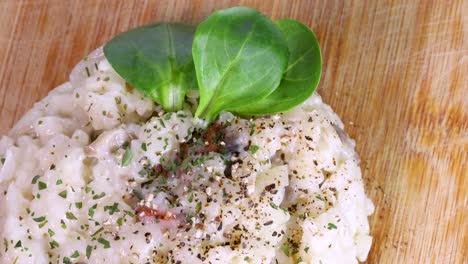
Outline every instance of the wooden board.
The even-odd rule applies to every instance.
[[[308,25],[316,32],[323,51],[324,70],[319,90],[325,101],[333,107],[347,125],[346,130],[357,142],[357,149],[362,159],[362,167],[368,193],[376,205],[376,211],[370,219],[374,243],[367,263],[468,263],[468,21],[468,1],[460,0],[420,1],[239,1],[214,0],[210,1],[76,0],[32,0],[28,1],[0,0],[0,134],[5,134],[33,103],[45,96],[49,90],[66,81],[71,69],[80,59],[121,31],[152,21],[177,21],[198,23],[216,9],[236,5],[254,6],[275,19],[288,17],[300,20]]]

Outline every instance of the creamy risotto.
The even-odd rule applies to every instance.
[[[371,243],[367,217],[374,211],[371,201],[366,197],[353,141],[344,133],[342,122],[329,106],[324,104],[317,92],[300,106],[287,113],[246,119],[224,112],[217,121],[210,125],[192,117],[198,94],[189,94],[189,102],[183,111],[166,113],[149,99],[130,87],[114,71],[99,49],[74,69],[69,82],[55,89],[44,99],[35,105],[0,142],[0,255],[1,263],[326,263],[355,263],[366,259]]]

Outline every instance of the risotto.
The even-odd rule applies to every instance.
[[[99,49],[84,60],[73,70],[70,81],[58,87],[32,108],[0,142],[0,240],[0,258],[2,263],[290,263],[355,263],[366,259],[371,243],[367,216],[373,212],[372,202],[366,197],[353,141],[343,132],[343,124],[329,106],[316,93],[304,103],[289,112],[246,119],[224,112],[216,122],[209,125],[192,115],[197,103],[197,93],[191,93],[183,111],[167,112],[127,84],[112,68]]]

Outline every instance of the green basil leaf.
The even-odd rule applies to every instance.
[[[150,97],[155,101],[163,106],[166,111],[176,111],[181,109],[185,100],[186,91],[190,89],[196,89],[197,85],[192,56],[192,44],[195,28],[191,25],[176,23],[159,23],[136,28],[118,35],[104,46],[104,54],[117,73],[138,90]]]
[[[200,101],[195,115],[211,122],[218,113],[224,110],[228,111],[237,110],[271,94],[279,84],[283,73],[286,68],[288,60],[288,47],[278,27],[267,17],[254,9],[243,7],[235,7],[214,12],[210,17],[198,26],[193,42],[193,55],[200,93]]]
[[[318,85],[322,69],[322,63],[320,47],[315,35],[310,29],[299,21],[288,19],[283,19],[276,22],[286,41],[290,52],[288,65],[278,88],[272,93],[266,97],[252,104],[236,109],[236,113],[247,115],[256,115],[287,111],[300,104],[312,95]]]

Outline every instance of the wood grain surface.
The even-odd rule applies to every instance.
[[[367,192],[375,203],[376,209],[370,220],[374,242],[367,263],[468,263],[468,0],[415,1],[232,1],[218,0],[206,1],[74,0],[32,0],[28,1],[0,0],[0,135],[4,135],[27,110],[56,86],[66,81],[73,66],[83,57],[121,31],[153,21],[177,21],[199,23],[215,10],[228,6],[243,5],[255,7],[275,19],[286,17],[297,19],[310,26],[316,33],[321,44],[324,61],[324,69],[319,91],[326,102],[330,104],[345,122],[347,132],[357,141],[357,149],[361,157]]]

